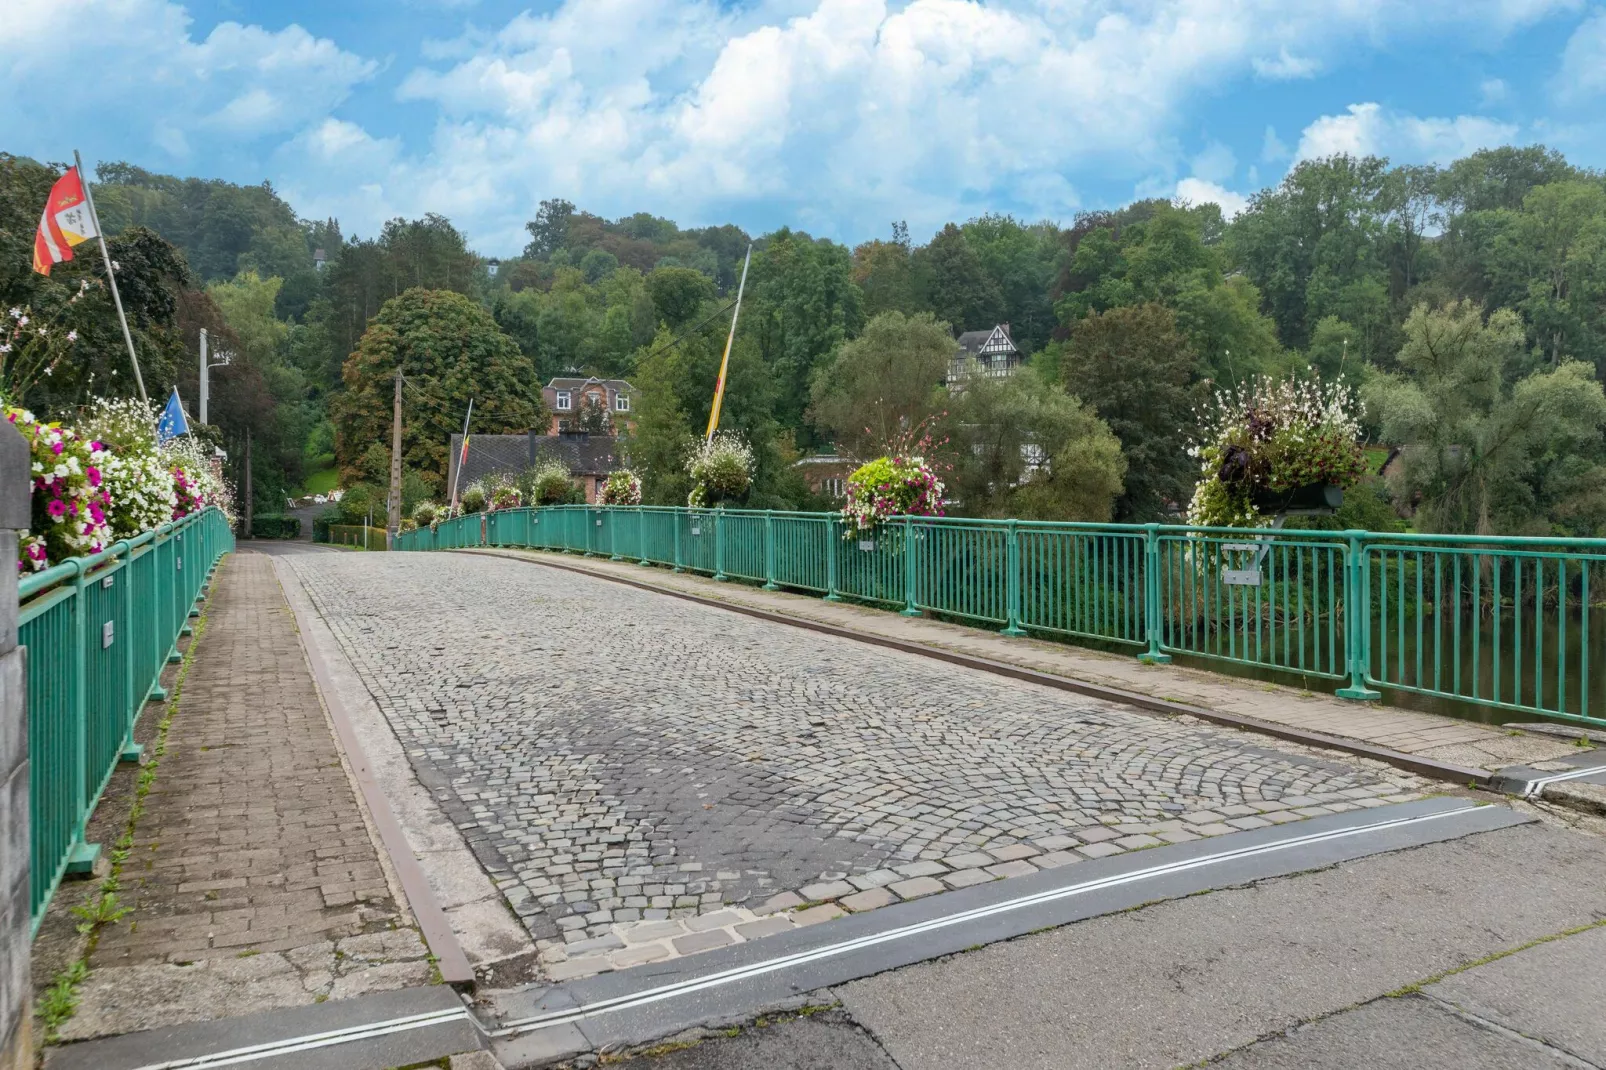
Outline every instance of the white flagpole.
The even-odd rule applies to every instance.
[[[109,255],[103,230],[94,205],[90,183],[83,169],[78,151],[74,149],[75,165],[97,235],[121,328],[129,353],[140,397],[147,407],[149,403],[131,335],[120,299],[112,263]]]
[[[453,472],[451,492],[450,510],[455,516],[458,500],[458,484],[461,474],[461,470],[466,460],[466,451],[460,446],[458,461]],[[465,416],[463,428],[463,446],[467,445],[470,418],[472,413],[473,401],[471,396]]]

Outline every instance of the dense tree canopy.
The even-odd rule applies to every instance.
[[[518,432],[539,424],[542,413],[540,393],[530,361],[478,303],[451,291],[410,288],[384,304],[344,364],[344,387],[335,404],[336,456],[344,477],[361,481],[373,467],[363,456],[376,446],[388,459],[393,397],[393,380],[398,369],[412,388],[407,398],[410,418],[404,426],[403,451],[406,466],[420,474],[436,494],[444,490],[448,443],[473,397],[478,432]]]
[[[390,396],[385,374],[414,350],[405,335],[474,339],[470,345],[419,344],[431,370],[405,400],[409,467],[435,481],[469,381],[491,373],[494,390],[479,389],[473,431],[520,429],[534,418],[541,384],[562,373],[627,378],[637,386],[630,448],[650,501],[684,500],[684,451],[703,432],[744,254],[754,248],[721,423],[750,437],[759,469],[749,499],[779,508],[817,505],[790,466],[797,453],[827,447],[865,456],[925,420],[948,437],[962,509],[1093,516],[1109,472],[1120,470],[1111,515],[1124,520],[1170,519],[1197,477],[1184,449],[1201,399],[1256,375],[1314,372],[1364,385],[1372,442],[1404,452],[1392,469],[1394,506],[1416,527],[1606,534],[1606,452],[1587,389],[1606,378],[1606,179],[1541,146],[1486,149],[1440,168],[1343,155],[1302,161],[1229,221],[1216,205],[1146,200],[1057,223],[986,214],[940,227],[922,243],[902,223],[853,249],[788,228],[756,237],[730,225],[689,228],[645,212],[607,220],[559,197],[543,201],[528,224],[529,244],[494,273],[444,216],[392,220],[370,238],[345,234],[337,220],[302,220],[272,187],[173,177],[118,163],[99,168],[96,191],[149,390],[158,397],[176,384],[193,407],[199,328],[238,357],[212,376],[212,419],[236,477],[250,432],[259,509],[338,462],[348,482],[381,472]],[[93,392],[131,393],[129,369],[96,247],[87,244],[47,279],[26,269],[38,207],[61,167],[0,155],[0,300],[75,341],[4,355],[0,391],[50,413],[66,414]],[[943,384],[957,334],[1004,324],[1036,377],[1016,384]],[[1423,347],[1459,336],[1478,340],[1452,375],[1422,364]],[[1119,444],[1120,462],[1053,462],[1066,442]],[[1100,474],[1083,487],[1063,482],[1078,463]],[[1063,429],[1098,424],[1114,438]],[[1022,414],[1005,436],[1009,405]]]

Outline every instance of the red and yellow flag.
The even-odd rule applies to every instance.
[[[73,259],[71,247],[97,236],[98,232],[87,202],[85,191],[77,167],[68,169],[53,186],[41,217],[34,244],[33,269],[47,276],[54,264]]]

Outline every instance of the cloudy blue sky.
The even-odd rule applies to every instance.
[[[1545,142],[1585,165],[1606,166],[1606,0],[757,0],[558,0],[542,4],[481,0],[0,0],[0,149],[45,159],[128,160],[153,170],[275,184],[305,217],[338,216],[348,233],[372,234],[384,218],[435,211],[451,217],[485,255],[516,253],[538,201],[558,195],[608,217],[645,209],[689,225],[733,221],[756,232],[787,224],[849,242],[888,234],[890,220],[906,218],[921,241],[945,221],[991,211],[1068,220],[1075,212],[1155,195],[1219,201],[1230,212],[1300,158],[1344,151],[1443,163],[1484,145]]]

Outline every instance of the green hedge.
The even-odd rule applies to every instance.
[[[378,527],[366,527],[362,525],[343,525],[333,524],[328,526],[326,539],[322,540],[331,544],[349,546],[360,549],[365,548],[365,531],[366,533],[366,550],[387,550],[386,529]]]
[[[251,538],[268,539],[295,539],[300,537],[301,529],[301,518],[280,514],[259,514],[252,517]]]

